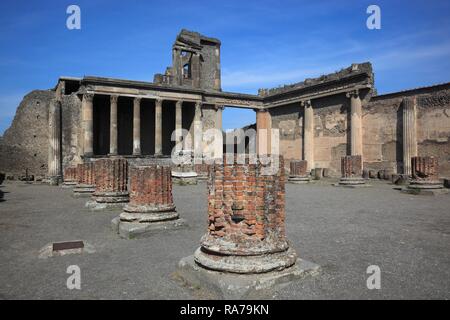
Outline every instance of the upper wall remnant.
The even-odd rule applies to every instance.
[[[208,89],[221,91],[220,58],[220,40],[204,36],[199,33],[190,31],[183,29],[178,35],[172,49],[172,66],[167,68],[165,74],[155,74],[154,79],[154,83],[176,86],[183,86],[202,89]]]

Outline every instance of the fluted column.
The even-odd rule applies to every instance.
[[[157,156],[161,156],[162,154],[162,100],[158,98],[155,102],[155,155]]]
[[[117,155],[118,153],[118,143],[117,114],[117,105],[118,97],[117,95],[114,95],[110,96],[110,155]]]
[[[175,119],[175,129],[176,131],[175,136],[175,140],[177,151],[181,151],[183,148],[180,143],[181,143],[182,139],[182,105],[183,101],[180,100],[176,102]]]
[[[93,155],[93,102],[94,94],[90,93],[84,93],[82,103],[83,116],[84,138],[84,156],[89,157]]]
[[[61,110],[60,101],[54,100],[51,101],[49,106],[48,129],[49,136],[48,173],[49,178],[51,184],[58,184],[61,179],[61,121],[60,123],[61,115]]]
[[[350,147],[351,155],[362,155],[362,103],[359,94],[358,90],[350,92],[346,96],[350,98],[351,112],[351,126],[350,130],[351,138]]]
[[[307,165],[308,171],[314,168],[314,114],[311,102],[310,100],[305,100],[301,104],[304,108],[304,114],[303,137],[303,160],[307,160]]]
[[[417,156],[417,144],[416,111],[416,106],[414,98],[405,98],[403,101],[403,165],[403,173],[408,175],[412,175],[411,164],[411,158]]]
[[[141,155],[141,151],[140,130],[140,104],[141,98],[137,97],[135,99],[134,97],[133,120],[133,155],[137,156]]]

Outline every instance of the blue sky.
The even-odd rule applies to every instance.
[[[450,81],[450,0],[411,1],[371,1],[357,0],[327,1],[240,0],[214,1],[209,0],[173,1],[115,1],[107,0],[40,1],[6,0],[0,2],[0,135],[11,124],[16,108],[25,94],[31,90],[53,88],[59,75],[76,76],[92,75],[151,81],[154,73],[163,72],[171,62],[171,45],[180,29],[185,28],[197,31],[209,36],[220,38],[222,42],[222,90],[256,94],[258,88],[277,86],[336,71],[355,62],[372,61],[374,69],[376,85],[379,94]],[[227,108],[224,113],[223,123],[224,129],[238,127],[255,121],[254,112]],[[66,9],[71,3],[81,7],[81,30],[67,30],[66,25]],[[371,3],[381,7],[381,30],[366,29],[367,8]]]

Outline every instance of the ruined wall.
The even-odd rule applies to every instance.
[[[364,169],[386,169],[399,173],[403,172],[403,138],[402,100],[407,97],[416,97],[418,156],[435,156],[439,159],[440,173],[442,177],[450,176],[450,84],[437,86],[373,97],[369,103],[363,109],[363,149]]]
[[[55,92],[48,90],[36,90],[31,92],[24,97],[17,110],[14,119],[10,128],[5,131],[2,141],[0,143],[0,172],[4,172],[8,175],[13,175],[16,177],[24,176],[27,168],[30,175],[39,176],[46,176],[48,168],[48,112],[50,101],[55,98]]]

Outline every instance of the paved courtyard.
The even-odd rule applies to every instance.
[[[71,189],[6,181],[0,188],[4,193],[4,201],[0,203],[0,298],[5,299],[186,299],[211,298],[198,290],[184,287],[175,278],[176,265],[181,258],[192,254],[199,245],[200,238],[206,230],[206,183],[187,187],[174,186],[174,199],[180,216],[187,220],[189,228],[165,232],[140,240],[122,240],[110,230],[110,222],[119,212],[93,213],[84,208],[85,199],[72,198]],[[450,299],[450,195],[433,196],[416,196],[403,194],[393,189],[391,185],[381,181],[372,181],[372,188],[350,189],[333,187],[329,181],[308,185],[286,185],[287,237],[302,258],[319,264],[322,268],[319,275],[291,283],[271,293],[267,298],[284,299],[414,299]],[[95,252],[40,259],[40,249],[50,243],[69,240],[82,240],[93,247]],[[372,264],[381,267],[381,290],[368,290],[366,284],[366,268]],[[81,290],[69,290],[66,286],[67,275],[66,270],[69,265],[78,265],[81,270]]]

